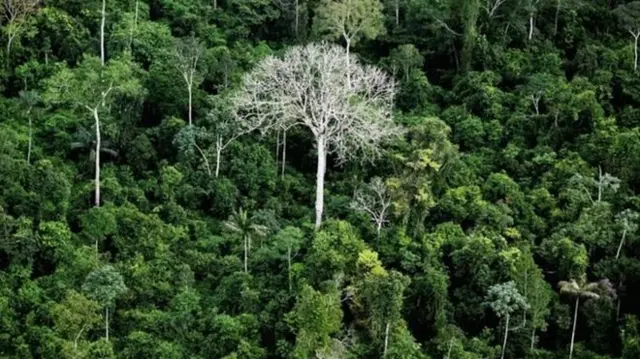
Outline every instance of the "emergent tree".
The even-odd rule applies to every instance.
[[[324,43],[293,47],[281,58],[271,56],[266,58],[252,71],[245,76],[240,90],[233,99],[234,112],[245,128],[259,128],[263,131],[303,124],[315,137],[317,156],[316,211],[316,228],[321,227],[324,199],[324,180],[328,153],[335,153],[340,161],[344,161],[362,152],[360,158],[371,159],[379,153],[383,140],[402,133],[394,123],[392,114],[395,85],[388,75],[374,67],[361,65],[356,61],[349,63],[346,59],[345,50],[338,46]],[[346,86],[347,78],[351,78],[351,86]]]

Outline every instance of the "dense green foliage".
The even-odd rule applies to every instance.
[[[219,0],[0,0],[0,321],[0,358],[387,358],[392,359],[568,358],[640,358],[640,246],[638,226],[640,215],[640,78],[637,47],[640,36],[640,2],[613,0]],[[346,64],[361,63],[381,68],[397,81],[393,121],[404,130],[385,145],[374,162],[351,152],[347,163],[328,148],[323,224],[315,229],[316,134],[300,126],[269,131],[240,131],[233,103],[249,73],[271,56],[281,57],[297,45],[329,40],[348,49]],[[349,97],[348,108],[361,108],[360,120],[374,114]]]

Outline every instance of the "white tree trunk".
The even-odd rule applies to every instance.
[[[570,352],[569,359],[572,359],[573,350],[574,346],[575,335],[577,320],[578,311],[579,303],[579,295],[576,299],[574,315],[572,333],[570,347]]]
[[[324,194],[324,180],[326,169],[326,139],[320,134],[317,138],[317,154],[318,158],[317,169],[316,192],[316,199],[315,208],[316,212],[315,225],[315,229],[318,230],[322,223],[323,208]]]
[[[634,35],[634,71],[637,71],[638,63],[638,40],[640,36],[640,32],[639,32]]]
[[[384,349],[383,354],[383,358],[386,357],[388,349],[389,335],[390,328],[390,324],[391,323],[387,322],[385,330]]]
[[[32,120],[30,115],[30,111],[27,112],[29,127],[28,147],[27,159],[27,163],[30,164],[31,155],[32,149]]]
[[[281,176],[283,177],[285,172],[286,162],[286,130],[284,130],[283,135],[283,145],[282,143],[283,148],[282,153]]]
[[[96,107],[93,111],[95,122],[96,139],[95,154],[95,194],[94,199],[96,207],[100,207],[100,200],[101,202],[100,193],[100,164],[101,142],[101,138],[100,123],[98,111]]]
[[[189,127],[192,127],[192,85],[188,83],[187,85],[188,89],[188,123]]]
[[[451,354],[452,350],[453,342],[454,338],[452,337],[449,342],[449,345],[447,354],[446,359],[450,359]]]
[[[77,345],[80,337],[81,335],[85,329],[86,325],[83,325],[83,326],[77,334],[74,339],[73,348],[75,354],[77,350]]]
[[[504,359],[508,335],[509,323],[510,316],[507,314],[506,318],[505,329],[504,338],[503,342],[502,349],[501,359]]]
[[[215,177],[218,178],[219,176],[219,172],[221,160],[221,156],[222,148],[219,146],[217,146],[216,149],[216,160]]]
[[[16,33],[12,33],[8,35],[8,40],[6,48],[6,58],[7,66],[9,66],[9,62],[11,49],[12,43],[15,38],[17,35]]]
[[[627,231],[626,228],[623,232],[623,234],[619,245],[617,251],[616,256],[616,260],[620,258],[619,257],[621,253],[622,248],[624,244],[625,239]]]
[[[101,17],[100,38],[100,40],[101,62],[104,67],[105,64],[105,49],[104,38],[105,34],[106,10],[106,0],[103,0],[102,5]]]
[[[350,73],[350,46],[351,40],[347,37],[345,37],[346,43],[346,53],[347,81],[347,88],[351,88]]]
[[[535,326],[532,326],[531,340],[530,349],[532,351],[534,350],[535,344],[535,334],[536,330]]]
[[[534,24],[534,14],[535,13],[531,12],[529,18],[529,29],[528,40],[530,41],[532,40]]]
[[[195,143],[194,144],[195,148],[197,149],[203,159],[205,166],[206,169],[209,176],[210,178],[212,175],[212,173],[210,165],[207,157],[200,147]]]
[[[276,132],[276,175],[278,172],[278,167],[280,156],[280,132],[278,129]]]
[[[109,311],[108,307],[106,307],[105,312],[105,335],[106,341],[109,341]]]

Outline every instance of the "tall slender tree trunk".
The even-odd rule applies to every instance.
[[[536,330],[535,326],[532,326],[531,341],[530,346],[530,350],[533,351],[535,346],[535,334]]]
[[[347,88],[351,88],[350,73],[351,75],[350,66],[350,44],[351,42],[349,38],[345,36],[346,44],[346,64],[347,70],[346,68],[347,76]]]
[[[29,128],[28,143],[27,163],[30,164],[31,155],[32,151],[32,120],[30,114],[30,110],[31,112],[30,108],[27,112]]]
[[[221,146],[216,146],[216,158],[215,177],[217,178],[219,177],[219,173],[221,160],[221,154],[222,150]]]
[[[637,71],[638,63],[638,40],[640,36],[640,32],[634,34],[634,71]]]
[[[505,327],[504,339],[503,341],[502,350],[501,359],[504,359],[508,335],[509,323],[510,317],[507,313]]]
[[[105,335],[106,341],[109,341],[109,309],[107,306],[105,309]]]
[[[385,328],[384,350],[383,353],[383,358],[386,357],[388,349],[389,336],[390,328],[390,324],[388,321]]]
[[[535,13],[531,12],[529,18],[529,27],[528,40],[530,41],[532,40],[534,24],[534,14]]]
[[[105,46],[104,39],[105,33],[106,11],[106,0],[103,0],[102,5],[101,17],[100,38],[101,63],[102,63],[103,67],[105,63]]]
[[[188,123],[189,127],[192,127],[192,87],[191,83],[188,83]]]
[[[279,166],[280,155],[280,132],[278,129],[276,132],[276,173],[277,175]]]
[[[326,140],[322,134],[317,137],[317,151],[318,159],[317,168],[316,191],[316,198],[315,209],[316,213],[315,224],[315,229],[318,230],[322,223],[323,208],[324,194],[324,181],[326,169]]]
[[[218,6],[217,1],[218,0],[213,0],[213,8],[216,9],[217,9]]]
[[[573,324],[571,340],[570,347],[570,352],[569,359],[572,359],[573,350],[574,346],[575,335],[577,320],[578,311],[579,303],[579,295],[576,299],[574,314]]]
[[[616,260],[619,259],[623,245],[624,245],[625,238],[626,236],[627,230],[626,228],[623,232],[623,234],[619,245],[617,251],[616,256]]]
[[[283,177],[285,172],[286,162],[286,143],[287,145],[286,138],[286,130],[284,130],[283,135],[283,142],[282,147],[283,145],[282,153],[281,176]]]
[[[95,190],[94,199],[96,207],[100,207],[100,200],[101,202],[100,193],[100,167],[101,139],[100,122],[99,117],[98,110],[96,107],[93,111],[95,123],[96,138],[95,155]]]

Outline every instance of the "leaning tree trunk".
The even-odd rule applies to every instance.
[[[454,338],[452,337],[449,342],[448,350],[447,354],[446,359],[450,359],[451,353],[452,352],[453,342]]]
[[[6,49],[6,57],[7,67],[11,66],[10,65],[10,55],[12,43],[17,35],[15,33],[13,34],[9,34]]]
[[[569,359],[573,358],[572,357],[574,345],[576,327],[579,303],[579,295],[576,299],[573,324],[571,340],[570,347],[570,352]]]
[[[534,14],[535,13],[531,12],[529,18],[529,27],[528,40],[530,41],[532,40],[534,23]]]
[[[504,359],[508,335],[509,323],[510,316],[507,313],[506,320],[504,337],[502,348],[502,350],[501,359]]]
[[[616,260],[620,258],[619,257],[621,253],[622,248],[624,244],[625,239],[627,231],[626,228],[623,232],[623,234],[619,245],[617,251],[616,256]]]
[[[323,210],[324,198],[324,181],[326,169],[326,140],[321,134],[317,139],[317,152],[318,158],[317,169],[316,192],[316,198],[315,209],[316,213],[315,224],[315,229],[318,230],[322,223]]]

